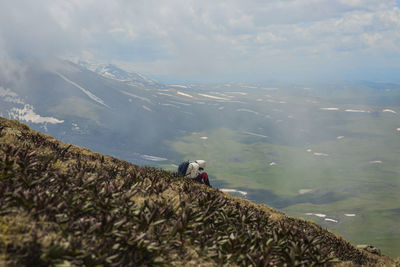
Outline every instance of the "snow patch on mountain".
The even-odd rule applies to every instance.
[[[184,88],[188,88],[188,86],[175,84],[176,85],[169,85],[172,87]]]
[[[169,103],[161,103],[162,106],[168,106],[173,107],[179,109],[182,107]]]
[[[171,97],[173,97],[173,95],[160,92],[156,93],[159,95],[161,95]]]
[[[34,112],[34,107],[28,104],[25,104],[23,108],[15,108],[15,107],[10,110],[8,114],[10,118],[34,123],[44,123],[57,124],[65,122],[63,121],[65,120],[60,120],[53,117],[43,117],[38,114]]]
[[[241,108],[242,109],[238,109],[235,111],[241,112],[245,112],[252,113],[256,115],[259,115],[259,113],[255,111],[249,109]]]
[[[84,88],[78,84],[72,81],[63,75],[57,72],[55,72],[58,76],[67,82],[71,84],[79,89],[84,93],[90,98],[100,104],[108,108],[111,108],[106,104],[105,104],[103,100],[92,93],[88,90]]]
[[[242,132],[245,134],[254,136],[264,138],[268,138],[268,136],[264,135],[251,132],[247,131]]]
[[[230,99],[225,98],[221,97],[214,96],[206,94],[203,94],[199,93],[198,95],[208,98],[219,100],[229,101]]]
[[[76,63],[83,67],[104,77],[127,83],[133,85],[139,85],[143,86],[150,85],[154,86],[159,84],[158,82],[143,75],[139,73],[126,71],[112,64],[96,63],[83,61],[79,61]]]
[[[152,112],[153,110],[150,108],[144,105],[142,105],[142,108],[148,111]]]
[[[18,94],[14,92],[7,88],[0,87],[0,98],[5,102],[16,104],[23,107],[13,107],[8,111],[8,117],[12,119],[29,122],[36,123],[42,123],[47,124],[45,123],[56,124],[62,123],[65,121],[52,117],[43,117],[36,113],[33,106],[28,104],[25,104],[24,100],[20,98]]]
[[[121,90],[120,92],[126,95],[131,96],[131,97],[136,98],[149,103],[152,103],[151,100],[145,97],[143,97],[133,94],[132,93]]]
[[[81,130],[79,129],[81,128],[77,125],[79,124],[73,123],[72,124],[72,130],[77,131]]]
[[[186,97],[193,98],[193,96],[189,94],[178,91],[176,93],[179,95],[181,95]]]
[[[187,106],[191,106],[191,104],[185,103],[174,101],[169,101],[169,102],[180,105]]]
[[[24,101],[17,96],[19,95],[9,89],[8,88],[6,89],[0,86],[0,97],[6,102],[17,104],[24,104]]]

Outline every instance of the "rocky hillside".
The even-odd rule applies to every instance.
[[[358,249],[342,238],[310,222],[289,217],[263,205],[257,205],[246,200],[233,197],[214,189],[185,180],[173,173],[147,167],[141,167],[79,147],[62,143],[51,137],[34,131],[21,123],[0,118],[0,266],[46,266],[50,265],[75,266],[98,266],[179,265],[219,265],[224,264],[245,266],[294,265],[377,265],[395,265],[394,260],[388,257],[374,255]]]

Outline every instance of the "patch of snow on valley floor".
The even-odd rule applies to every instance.
[[[173,95],[159,92],[156,94],[160,95],[169,96],[169,97],[173,97]]]
[[[244,92],[226,92],[232,94],[236,94],[240,95],[245,96],[248,94]]]
[[[330,155],[329,154],[316,152],[314,153],[313,154],[313,155],[318,156],[322,156],[326,157]]]
[[[393,110],[389,109],[385,109],[381,111],[383,112],[387,112],[395,114],[397,114],[397,112]]]
[[[176,93],[179,95],[181,95],[186,97],[193,98],[193,96],[189,94],[178,91]]]
[[[188,86],[182,85],[171,85],[169,86],[175,87],[184,88],[188,88]]]
[[[338,111],[339,109],[340,108],[333,107],[330,107],[326,108],[320,108],[321,110],[334,111]]]
[[[368,163],[375,164],[380,164],[383,162],[380,160],[374,160],[376,161],[371,161]]]
[[[206,94],[203,94],[199,93],[198,95],[208,98],[219,100],[229,101],[231,99],[220,97],[214,96]]]
[[[240,194],[244,196],[248,195],[247,194],[247,192],[234,189],[229,189],[223,188],[218,190],[221,190],[219,191],[230,193],[235,192]]]
[[[146,155],[142,155],[140,156],[146,160],[159,162],[160,161],[165,161],[168,159],[166,158],[158,157],[156,156]]]
[[[344,138],[344,136],[340,136],[336,137],[338,140],[340,140]]]
[[[304,194],[311,193],[315,190],[311,189],[301,189],[297,192],[299,192],[299,194],[303,195]]]
[[[179,109],[182,107],[169,103],[164,103],[160,105],[165,106],[169,106]]]
[[[268,164],[271,166],[276,166],[278,164],[274,162],[272,162]]]
[[[312,216],[316,216],[320,218],[325,218],[326,216],[326,214],[316,213],[305,213],[305,215]]]
[[[248,109],[240,108],[242,109],[238,109],[235,111],[241,112],[245,112],[252,113],[256,115],[260,114],[259,113],[255,111]]]
[[[187,106],[191,106],[191,104],[185,103],[175,101],[171,101],[169,102],[174,103],[180,105]]]
[[[333,219],[327,218],[323,219],[326,221],[337,223],[338,223],[338,221]]]
[[[205,140],[207,140],[209,138],[205,136],[201,137],[200,138],[200,139]]]
[[[246,131],[242,132],[245,134],[254,136],[263,138],[267,138],[269,137],[261,134],[259,134]]]
[[[247,85],[240,85],[240,87],[245,88],[255,89],[259,87]]]
[[[148,111],[153,112],[151,111],[153,110],[148,107],[144,105],[142,105],[142,108]]]
[[[370,111],[363,110],[359,109],[346,109],[345,112],[360,113],[370,113]]]

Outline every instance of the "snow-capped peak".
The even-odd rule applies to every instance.
[[[91,71],[101,75],[104,77],[116,80],[133,84],[150,85],[155,86],[160,84],[156,81],[136,72],[132,72],[126,71],[112,64],[96,63],[89,62],[85,61],[78,61],[77,64]]]

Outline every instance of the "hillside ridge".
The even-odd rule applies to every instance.
[[[226,264],[235,265],[271,266],[280,265],[327,265],[336,264],[345,266],[360,265],[373,265],[392,266],[397,264],[390,257],[375,255],[356,248],[346,240],[309,221],[289,217],[264,205],[256,204],[244,199],[234,197],[215,189],[196,184],[173,173],[149,167],[142,167],[79,147],[61,142],[52,137],[32,130],[24,124],[0,117],[0,265],[26,265],[45,266],[54,265],[73,266],[77,265],[96,266],[178,265],[209,266]]]

